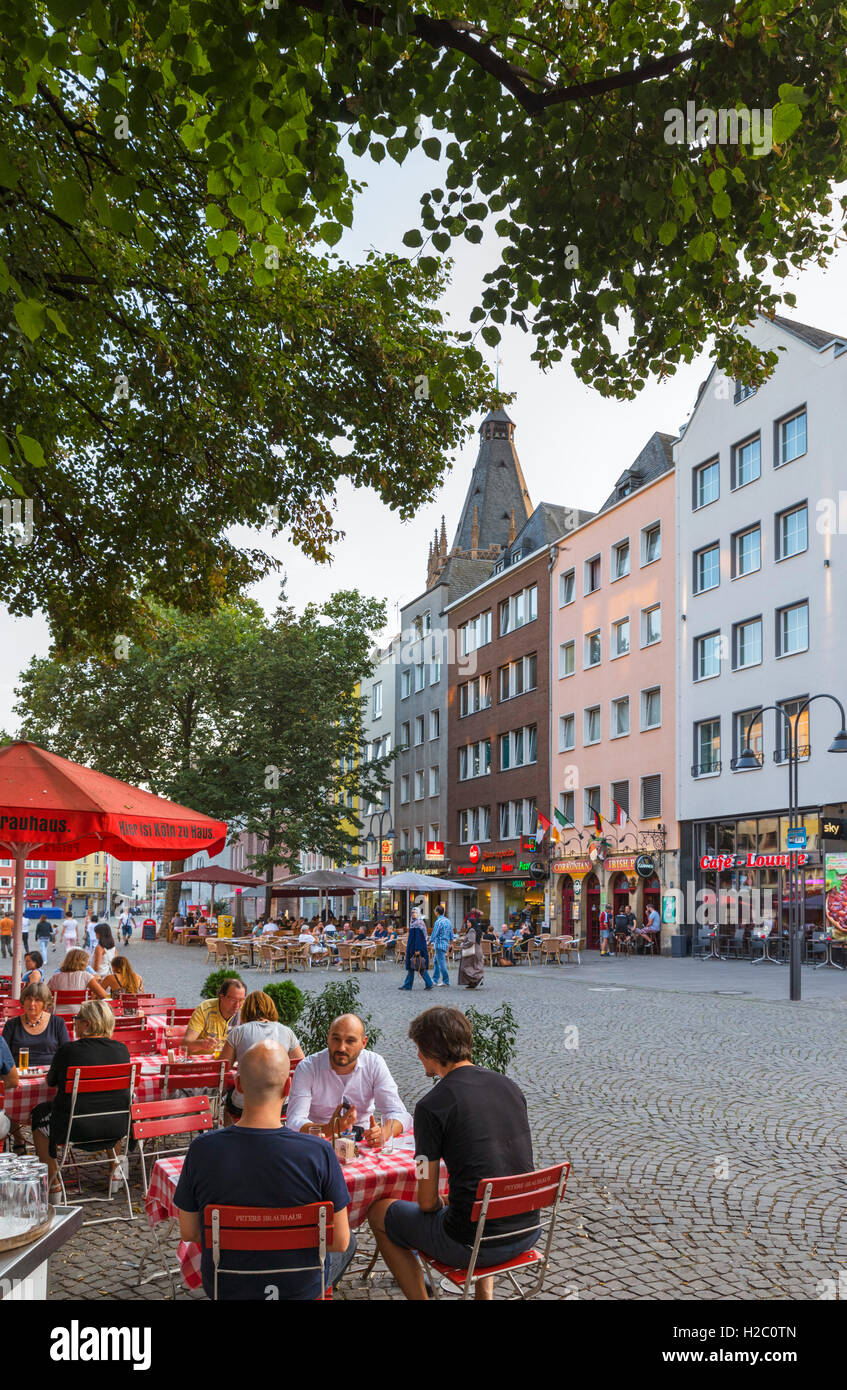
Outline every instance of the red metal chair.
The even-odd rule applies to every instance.
[[[223,1099],[226,1064],[213,1058],[203,1058],[195,1060],[166,1063],[163,1071],[162,1100],[170,1100],[176,1093],[188,1091],[205,1091],[210,1095],[211,1108],[216,1124],[220,1121]]]
[[[145,1031],[145,1025],[143,1020],[136,1015],[131,1015],[127,1016],[116,1016],[114,1032],[116,1034],[127,1032],[141,1032]]]
[[[144,1014],[166,1014],[169,1008],[175,1005],[176,1001],[175,997],[154,997],[138,996],[138,1002],[137,1006],[140,1012]]]
[[[23,1007],[19,999],[3,998],[0,1002],[0,1021],[4,1022],[16,1016],[20,1016],[23,1011]]]
[[[157,1042],[155,1033],[151,1031],[135,1032],[122,1031],[118,1036],[118,1040],[126,1045],[131,1055],[148,1055],[157,1052]]]
[[[179,1025],[175,1027],[167,1027],[164,1031],[164,1041],[166,1049],[177,1049],[182,1045],[185,1029],[183,1025]]]
[[[82,1223],[86,1225],[99,1224],[112,1220],[134,1220],[130,1191],[127,1179],[127,1158],[132,1122],[132,1100],[135,1088],[137,1065],[133,1062],[69,1068],[65,1088],[72,1098],[67,1134],[63,1142],[57,1146],[57,1175],[62,1189],[63,1201],[67,1203],[64,1173],[66,1167],[71,1166],[78,1169],[107,1163],[111,1165],[108,1197],[76,1197],[74,1205],[92,1201],[113,1200],[111,1191],[113,1175],[123,1184],[129,1213],[127,1218],[105,1217]],[[76,1139],[77,1146],[87,1152],[106,1152],[109,1157],[80,1160],[74,1151],[74,1119],[107,1119],[116,1115],[126,1116],[126,1134],[122,1140]],[[116,1109],[98,1109],[95,1113],[76,1114],[79,1095],[92,1094],[102,1095],[106,1098],[119,1091],[129,1091],[129,1106]],[[117,1153],[118,1142],[123,1143],[123,1156]]]
[[[204,1209],[205,1247],[211,1250],[214,1270],[213,1299],[218,1300],[219,1275],[288,1275],[310,1271],[320,1272],[321,1300],[331,1299],[332,1289],[325,1284],[325,1262],[333,1232],[334,1210],[331,1202],[319,1202],[300,1207],[283,1209],[210,1205]],[[236,1251],[283,1251],[312,1250],[316,1251],[316,1262],[300,1266],[245,1270],[228,1268],[221,1264],[221,1252]]]
[[[133,1137],[138,1143],[142,1172],[143,1189],[146,1197],[148,1186],[144,1142],[150,1139],[209,1130],[215,1127],[208,1096],[199,1095],[137,1104],[132,1105]],[[186,1146],[161,1150],[157,1146],[149,1153],[153,1162],[165,1153],[169,1157],[186,1152]]]
[[[183,1033],[195,1010],[191,1008],[172,1008],[167,1009],[167,1019],[169,1026],[173,1026],[182,1025]]]
[[[54,992],[54,1008],[59,1009],[71,1010],[75,1013],[86,998],[86,990],[67,990],[59,989]]]
[[[435,1260],[423,1252],[417,1252],[422,1263],[444,1277],[460,1291],[462,1300],[468,1300],[477,1280],[506,1274],[522,1300],[532,1297],[541,1290],[548,1267],[559,1207],[570,1171],[570,1164],[566,1162],[530,1173],[482,1180],[478,1184],[475,1200],[471,1212],[471,1220],[476,1222],[476,1235],[470,1261],[466,1269],[455,1268]],[[543,1253],[533,1248],[504,1262],[477,1270],[480,1249],[485,1241],[501,1239],[501,1235],[485,1236],[485,1221],[539,1211],[547,1207],[552,1208]],[[514,1271],[523,1270],[537,1266],[537,1278],[529,1288],[523,1289],[514,1276]],[[544,1228],[534,1223],[509,1234],[514,1237]],[[438,1300],[439,1281],[433,1279],[433,1293]]]

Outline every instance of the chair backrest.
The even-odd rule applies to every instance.
[[[169,1026],[164,1029],[164,1042],[167,1049],[174,1048],[181,1046],[185,1031],[185,1026],[181,1024],[173,1027]]]
[[[66,1093],[98,1093],[133,1089],[137,1067],[130,1062],[74,1067],[68,1069],[65,1087]]]
[[[222,1088],[225,1071],[225,1064],[212,1058],[193,1061],[168,1063],[164,1069],[163,1091],[166,1095],[172,1089],[187,1090]]]
[[[138,1006],[141,1013],[146,1014],[154,1013],[157,1014],[165,1012],[169,1008],[176,1005],[176,1001],[175,997],[164,997],[158,998],[154,996],[150,998],[140,997],[138,1002]]]
[[[208,1096],[202,1095],[134,1104],[132,1108],[133,1138],[139,1140],[194,1131],[212,1130],[214,1123]]]
[[[261,1273],[295,1274],[310,1270],[320,1276],[321,1299],[325,1294],[325,1263],[328,1243],[332,1237],[334,1210],[330,1202],[319,1202],[296,1208],[239,1207],[211,1205],[204,1208],[205,1248],[211,1251],[214,1269],[214,1295],[217,1299],[219,1273],[238,1276],[255,1272],[250,1270],[228,1269],[221,1264],[221,1252],[226,1250],[259,1252],[315,1250],[315,1257],[312,1263]]]
[[[54,993],[54,1004],[58,1007],[67,1007],[76,1005],[80,1005],[85,1002],[86,994],[86,990],[69,990],[57,989]]]
[[[345,960],[350,960],[352,953],[353,943],[349,942],[339,942],[337,948],[340,959]]]
[[[129,1051],[143,1054],[156,1051],[156,1036],[154,1032],[121,1030],[118,1040],[126,1045]]]
[[[734,934],[734,940],[736,944],[740,944],[744,941],[746,930],[743,926],[738,928],[737,928]]]
[[[477,1222],[484,1213],[488,1220],[528,1213],[552,1205],[563,1198],[566,1182],[570,1172],[570,1163],[565,1162],[529,1173],[480,1180],[471,1212],[471,1220]]]
[[[7,1020],[13,1017],[21,1015],[23,1011],[23,1007],[19,999],[4,998],[0,1003],[0,1018]]]
[[[175,1008],[171,1007],[167,1011],[168,1026],[173,1026],[182,1025],[184,1032],[184,1028],[190,1020],[194,1012],[193,1008]]]
[[[145,1032],[143,1019],[136,1015],[129,1015],[127,1016],[120,1016],[115,1018],[115,1033],[128,1031],[137,1032]]]

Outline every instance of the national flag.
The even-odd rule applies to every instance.
[[[537,824],[535,836],[536,841],[536,845],[541,843],[547,830],[551,828],[551,821],[539,811],[537,814]]]
[[[553,816],[562,828],[575,828],[575,822],[569,821],[562,811],[557,808],[553,808]]]
[[[595,833],[599,836],[601,833],[602,817],[598,811],[590,805],[589,810],[593,813],[595,828]]]
[[[623,827],[628,823],[628,816],[626,812],[617,802],[613,800],[613,805],[615,809],[615,813],[614,822],[616,826]]]

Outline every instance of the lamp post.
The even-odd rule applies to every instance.
[[[841,726],[828,750],[832,753],[847,753],[847,732],[844,706],[835,696],[823,692],[805,700],[792,719],[783,707],[775,705],[763,706],[752,714],[748,725],[744,748],[736,764],[736,770],[752,770],[760,765],[750,746],[750,736],[756,720],[767,710],[773,710],[782,717],[787,728],[787,757],[789,776],[789,833],[798,828],[799,806],[799,729],[801,717],[815,699],[830,699],[839,707]],[[805,924],[805,896],[801,901],[799,868],[796,862],[796,852],[789,843],[787,875],[790,963],[790,1001],[801,1000],[801,937]]]
[[[379,878],[378,901],[378,917],[382,916],[383,870],[383,843],[385,839],[391,840],[395,839],[395,834],[390,810],[386,809],[378,813],[373,813],[369,819],[369,833],[365,840],[365,844],[373,844],[378,841],[379,846],[378,869]],[[373,830],[375,819],[378,823],[378,829],[376,835]],[[388,825],[387,831],[383,828],[386,817]]]

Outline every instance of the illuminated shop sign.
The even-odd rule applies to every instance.
[[[792,862],[799,866],[805,865],[810,859],[809,854],[802,852],[791,854],[786,853],[768,854],[758,854],[750,853],[739,855],[727,854],[701,857],[700,862],[701,869],[724,871],[737,868],[754,868],[791,867]]]

